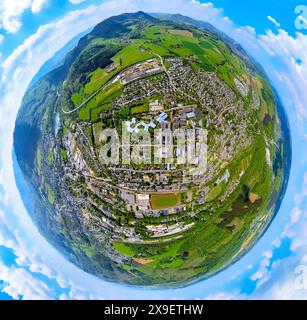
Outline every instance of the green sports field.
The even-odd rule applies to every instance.
[[[152,208],[155,209],[164,209],[174,207],[181,203],[181,198],[180,194],[176,194],[174,193],[172,194],[159,194],[153,195],[151,196],[151,200]]]

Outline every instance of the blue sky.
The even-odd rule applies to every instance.
[[[0,49],[0,140],[3,144],[0,153],[0,299],[35,299],[153,298],[226,299],[230,298],[249,299],[307,298],[307,270],[305,281],[297,283],[298,275],[307,265],[307,205],[307,153],[307,91],[307,30],[295,31],[294,22],[296,17],[294,10],[297,4],[304,4],[304,1],[285,0],[281,1],[235,1],[215,0],[209,1],[171,0],[167,1],[129,0],[85,1],[75,4],[67,0],[0,0]],[[16,114],[25,91],[31,80],[45,61],[49,59],[72,38],[108,16],[123,12],[137,11],[182,13],[201,20],[209,21],[239,42],[261,63],[281,98],[289,118],[293,147],[293,161],[288,189],[279,212],[269,229],[252,250],[238,262],[216,276],[184,289],[152,291],[138,288],[130,288],[105,282],[87,274],[71,264],[42,238],[25,211],[15,181],[12,156],[12,135]],[[20,181],[22,177],[17,173],[16,179]],[[19,5],[17,10],[11,3]]]
[[[5,38],[2,44],[1,49],[2,53],[4,57],[8,56],[14,48],[21,44],[25,39],[35,32],[40,25],[45,24],[54,20],[60,18],[64,16],[71,10],[77,8],[75,7],[82,8],[88,6],[92,2],[96,1],[84,1],[78,4],[74,4],[68,1],[58,0],[48,0],[45,4],[39,12],[40,13],[33,13],[30,6],[23,11],[19,18],[23,26],[16,32],[12,32],[3,28],[0,32]],[[2,2],[10,2],[5,0]]]
[[[267,29],[272,27],[271,22],[268,21],[267,16],[273,17],[277,22],[281,24],[283,28],[293,35],[295,32],[294,20],[296,16],[294,9],[296,6],[304,3],[304,1],[298,0],[269,0],[271,1],[263,0],[256,1],[254,0],[238,0],[234,2],[222,0],[213,0],[212,3],[217,7],[223,8],[225,15],[230,17],[239,25],[250,25],[254,27],[258,33],[263,33]]]

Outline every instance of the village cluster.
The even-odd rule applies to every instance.
[[[104,220],[99,222],[105,224],[113,230],[120,228],[120,233],[132,241],[141,241],[132,227],[120,227],[114,221],[120,216],[131,214],[139,221],[146,217],[162,218],[161,225],[146,225],[147,234],[152,238],[178,233],[192,226],[183,222],[183,214],[192,217],[200,210],[195,204],[204,205],[209,192],[216,186],[225,185],[225,198],[239,182],[229,183],[232,178],[228,169],[224,169],[227,164],[233,160],[237,152],[247,147],[250,142],[248,131],[249,119],[243,103],[228,86],[213,73],[193,69],[190,64],[177,57],[151,59],[124,70],[113,79],[112,84],[119,80],[123,85],[121,94],[112,102],[110,114],[126,107],[131,108],[135,106],[144,105],[139,111],[113,124],[119,131],[123,123],[128,133],[137,133],[141,130],[149,131],[159,128],[173,131],[177,129],[188,129],[196,131],[203,129],[208,130],[208,161],[205,174],[194,175],[188,174],[192,166],[182,165],[174,161],[170,163],[162,162],[158,164],[153,163],[149,165],[143,164],[132,166],[121,164],[106,167],[99,163],[99,152],[100,144],[94,136],[94,143],[90,142],[85,132],[91,127],[90,123],[80,122],[73,125],[63,138],[69,161],[66,167],[66,174],[75,180],[81,171],[85,179],[82,189],[87,190],[92,196],[79,201],[89,201],[104,214]],[[167,152],[176,159],[188,150],[178,148]],[[247,90],[243,82],[236,80],[236,86],[245,94]],[[114,67],[113,63],[106,71],[111,72]],[[164,224],[163,221],[172,223]],[[231,188],[227,188],[228,183]]]

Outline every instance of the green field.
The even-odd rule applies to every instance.
[[[180,204],[181,202],[181,195],[179,194],[156,194],[151,196],[151,204],[153,209],[161,209],[174,207]]]
[[[137,63],[154,57],[154,55],[146,50],[141,50],[142,46],[138,43],[134,44],[132,44],[126,47],[113,57],[112,59],[116,64],[121,66],[122,69],[126,68],[132,65]]]
[[[108,86],[105,90],[100,91],[94,98],[87,103],[85,107],[81,108],[79,112],[79,119],[82,121],[91,121],[95,122],[99,120],[99,116],[102,111],[104,111],[108,110],[108,103],[112,101],[116,96],[120,95],[121,91],[121,84],[118,82]]]
[[[209,202],[212,201],[219,196],[222,192],[222,186],[220,185],[213,187],[209,193],[207,197],[207,201]]]
[[[129,247],[123,243],[113,243],[113,245],[117,251],[128,256],[134,256],[134,252]]]
[[[144,113],[149,111],[148,103],[145,104],[136,106],[135,106],[130,109],[130,114],[132,115]]]

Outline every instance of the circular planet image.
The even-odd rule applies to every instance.
[[[68,259],[83,270],[106,280],[131,285],[157,287],[181,287],[212,276],[240,259],[262,236],[272,221],[278,210],[286,188],[291,152],[287,119],[281,105],[262,68],[233,40],[209,24],[180,15],[136,13],[123,14],[106,19],[81,38],[76,45],[64,48],[53,60],[48,62],[33,80],[25,95],[17,117],[14,135],[14,148],[18,163],[33,199],[29,213],[42,235]]]

